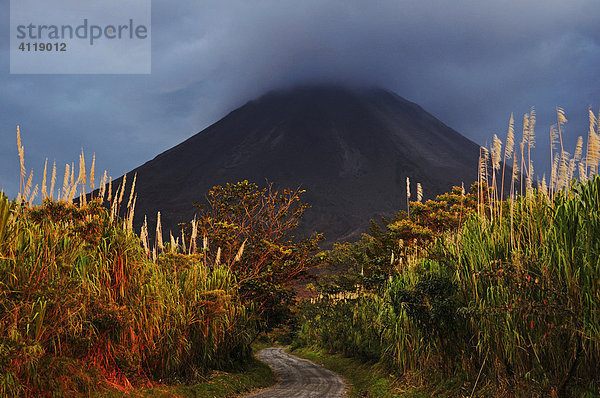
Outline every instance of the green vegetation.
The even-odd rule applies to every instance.
[[[392,378],[385,374],[385,370],[380,364],[362,362],[356,359],[345,357],[339,354],[328,354],[324,350],[316,348],[308,348],[304,347],[293,350],[292,354],[309,360],[325,367],[343,376],[349,384],[348,397],[371,397],[384,398],[393,397],[392,386]]]
[[[304,191],[295,191],[284,189],[280,192],[273,190],[271,185],[261,189],[255,184],[244,181],[238,183],[215,187],[207,194],[207,205],[195,205],[199,208],[198,219],[188,226],[188,231],[193,231],[195,222],[199,231],[210,244],[200,250],[209,258],[214,256],[215,260],[228,262],[229,268],[236,275],[239,288],[239,295],[244,303],[252,303],[259,320],[258,331],[269,331],[291,319],[290,308],[294,302],[295,294],[291,285],[292,281],[305,276],[307,270],[318,265],[312,256],[318,248],[319,234],[303,240],[293,238],[293,233],[308,206],[302,203],[299,197]],[[243,250],[243,256],[237,256]]]
[[[549,139],[562,147],[553,157],[551,179],[535,184],[530,154],[534,140],[535,111],[525,114],[519,162],[514,150],[514,123],[511,117],[505,150],[497,136],[490,151],[482,147],[478,180],[468,193],[462,187],[421,204],[422,188],[417,188],[417,201],[391,219],[372,224],[368,234],[356,243],[343,243],[314,256],[320,235],[298,241],[292,235],[306,208],[299,198],[301,191],[262,189],[246,181],[214,187],[195,219],[184,227],[181,235],[164,243],[159,213],[153,246],[146,222],[138,237],[133,231],[135,176],[125,197],[126,177],[115,192],[105,174],[95,195],[85,197],[87,174],[82,153],[77,179],[73,165],[66,165],[63,185],[54,200],[56,167],[48,185],[44,170],[41,205],[33,204],[39,187],[32,187],[32,172],[27,178],[19,132],[18,147],[21,163],[21,191],[14,201],[0,193],[0,396],[76,395],[187,396],[225,396],[272,384],[274,375],[252,357],[250,348],[261,332],[279,331],[281,341],[292,341],[292,349],[345,375],[354,385],[353,396],[594,396],[600,391],[600,234],[600,127],[591,111],[587,149],[579,139],[572,157],[563,148],[564,113],[560,107]],[[335,269],[334,277],[316,282],[314,297],[296,303],[292,283],[318,264]],[[512,158],[512,170],[505,186],[506,161]],[[89,175],[90,188],[94,188],[94,160]]]
[[[323,348],[370,361],[382,361],[398,374],[441,371],[449,375],[465,373],[472,384],[499,380],[509,392],[565,393],[571,384],[597,379],[600,374],[599,292],[600,288],[600,177],[596,177],[551,200],[541,193],[520,197],[502,219],[471,213],[458,232],[445,232],[425,245],[414,237],[403,240],[416,232],[427,230],[435,236],[429,220],[420,220],[415,210],[412,217],[390,222],[381,239],[370,236],[352,246],[342,245],[324,257],[332,260],[367,257],[366,266],[348,273],[322,288],[321,296],[300,306],[301,321],[296,340],[297,345],[317,344]],[[398,224],[414,225],[399,232]],[[394,268],[377,266],[385,261]],[[395,255],[380,257],[386,251]]]
[[[367,258],[360,270],[350,267],[344,275],[321,287],[321,296],[300,305],[300,324],[296,337],[296,346],[315,345],[367,361],[381,361],[397,374],[403,375],[442,372],[448,375],[465,374],[467,384],[480,387],[497,381],[508,394],[562,394],[600,376],[599,326],[600,302],[600,176],[550,200],[544,194],[532,192],[529,196],[519,197],[501,220],[472,212],[458,232],[435,233],[427,220],[418,219],[418,211],[413,211],[413,217],[390,222],[380,239],[370,236],[353,245],[341,245],[323,257],[333,263],[341,258]],[[437,237],[425,244],[414,237],[415,230]],[[399,231],[398,224],[413,226]],[[379,267],[384,261],[394,266]]]
[[[45,201],[41,206],[31,207],[2,197],[0,204],[5,219],[0,247],[0,302],[2,307],[0,353],[3,378],[0,382],[0,390],[3,395],[35,395],[45,391],[61,391],[65,394],[89,392],[104,380],[125,386],[145,380],[193,380],[211,368],[225,368],[249,356],[249,346],[255,327],[251,307],[240,303],[234,274],[224,265],[206,264],[201,255],[161,254],[156,263],[148,259],[137,237],[123,227],[123,222],[111,221],[108,213],[96,200],[80,207],[64,202]]]
[[[212,370],[229,371],[252,361],[250,345],[265,326],[265,312],[285,306],[286,294],[249,296],[248,280],[272,288],[277,292],[289,292],[289,284],[311,264],[306,258],[309,245],[290,243],[286,238],[304,209],[295,192],[265,192],[248,183],[230,184],[224,189],[242,193],[237,198],[244,204],[258,203],[263,211],[252,215],[252,225],[235,225],[233,217],[225,218],[239,209],[232,199],[219,204],[221,222],[211,218],[216,228],[210,229],[206,217],[194,222],[191,234],[180,241],[170,236],[170,242],[163,244],[161,226],[158,220],[155,246],[151,250],[147,224],[143,226],[140,237],[133,233],[133,213],[135,205],[135,176],[131,185],[127,202],[125,178],[114,194],[106,173],[94,198],[83,196],[89,176],[90,187],[94,188],[94,160],[89,175],[81,154],[77,179],[73,165],[66,165],[63,187],[54,200],[56,167],[48,184],[44,173],[41,205],[33,204],[39,186],[32,187],[32,172],[26,180],[22,145],[18,131],[18,146],[21,163],[21,192],[14,201],[0,193],[0,396],[79,395],[114,386],[120,390],[159,383],[193,384],[211,374]],[[258,226],[273,227],[280,224],[276,239],[262,241],[272,252],[258,251],[271,260],[275,257],[281,261],[276,268],[256,263]],[[262,382],[242,376],[223,378],[222,391],[242,391],[251,386],[269,384],[273,378],[266,376]],[[243,233],[218,240],[218,230],[224,226]],[[214,252],[208,249],[208,236],[225,245]],[[197,245],[199,224],[203,229],[202,245]],[[190,387],[189,391],[203,391],[206,387]],[[253,365],[264,375],[265,367]],[[271,316],[268,326],[278,324]],[[80,191],[78,202],[72,202]],[[288,209],[292,218],[288,223]]]
[[[380,362],[368,362],[352,357],[347,357],[340,354],[330,353],[316,347],[302,347],[292,351],[294,355],[310,360],[323,366],[343,376],[349,384],[348,396],[364,398],[385,398],[400,397],[404,398],[431,397],[452,397],[470,395],[465,386],[466,375],[461,373],[448,376],[438,372],[429,372],[425,381],[423,375],[417,374],[410,378],[400,379],[395,375],[389,373],[386,365]],[[480,394],[492,396],[498,395],[496,389],[487,388],[479,390]]]
[[[317,287],[319,295],[299,306],[299,323],[294,346],[316,346],[366,361],[380,361],[402,381],[445,375],[450,381],[463,374],[462,394],[548,396],[598,394],[600,371],[600,179],[597,174],[600,149],[595,116],[590,112],[591,123],[587,156],[582,158],[583,142],[579,140],[573,157],[561,150],[548,188],[544,180],[534,187],[530,155],[536,114],[532,111],[525,116],[521,156],[523,195],[515,195],[519,162],[514,160],[508,200],[502,200],[503,190],[496,189],[501,161],[501,144],[496,137],[492,151],[482,150],[479,181],[468,194],[461,187],[426,203],[411,203],[409,213],[401,212],[391,220],[383,220],[383,225],[373,224],[369,234],[357,243],[340,245],[320,256],[324,263],[343,272]],[[551,140],[558,140],[565,122],[564,111],[558,109],[558,131],[553,127]],[[512,117],[507,142],[512,146],[514,137]],[[504,162],[512,156],[512,148],[506,147]],[[580,182],[571,179],[578,169]]]
[[[93,395],[98,398],[125,397],[135,398],[138,397],[183,397],[214,398],[229,397],[241,395],[255,389],[267,388],[275,384],[277,380],[269,367],[265,364],[255,359],[251,359],[245,363],[243,368],[229,372],[214,372],[204,381],[191,385],[159,386],[128,391],[118,390],[106,390]]]

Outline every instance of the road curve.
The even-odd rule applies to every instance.
[[[271,347],[259,351],[257,355],[259,359],[268,364],[277,375],[279,379],[279,383],[274,387],[249,396],[246,398],[315,398],[319,397],[328,398],[341,398],[345,396],[346,385],[343,381],[340,376],[324,368],[309,361],[295,357],[284,352],[282,348]]]

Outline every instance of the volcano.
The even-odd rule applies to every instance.
[[[163,230],[178,232],[177,223],[191,221],[196,210],[192,203],[202,203],[209,189],[216,185],[245,180],[264,186],[268,180],[277,188],[300,188],[307,191],[301,198],[312,206],[305,214],[298,235],[305,236],[314,231],[323,232],[327,242],[356,239],[364,232],[371,219],[395,214],[398,210],[406,208],[406,177],[410,178],[414,201],[417,181],[421,183],[426,197],[432,197],[464,182],[467,187],[476,179],[479,146],[440,121],[419,106],[383,89],[354,89],[335,86],[309,86],[271,92],[240,107],[209,127],[129,173],[137,173],[136,225],[140,226],[146,214],[151,226],[158,210],[162,212]],[[112,186],[121,184],[119,178]]]

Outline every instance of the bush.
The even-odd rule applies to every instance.
[[[485,212],[470,212],[458,225],[451,221],[448,228],[430,228],[432,218],[414,210],[410,219],[399,217],[378,233],[353,246],[340,246],[326,255],[339,268],[341,259],[388,258],[388,282],[373,290],[358,268],[366,274],[367,264],[349,262],[349,272],[355,275],[332,280],[333,287],[322,286],[322,295],[302,305],[297,344],[318,345],[324,348],[367,359],[379,359],[399,373],[436,369],[449,373],[464,372],[472,382],[481,377],[506,385],[509,390],[541,394],[566,394],[576,386],[597,380],[600,375],[600,296],[600,175],[575,186],[551,199],[546,194],[532,190],[510,202],[492,204]],[[433,233],[426,242],[413,233],[426,229]],[[429,209],[440,208],[435,203],[429,203]],[[495,207],[504,209],[502,217]],[[358,285],[350,287],[349,280]]]
[[[236,279],[226,266],[203,261],[202,255],[161,254],[156,264],[148,258],[137,236],[128,230],[124,221],[112,220],[109,213],[97,200],[81,206],[47,199],[38,207],[12,201],[2,195],[0,202],[0,353],[0,396],[35,396],[52,392],[56,394],[88,393],[108,380],[124,386],[151,380],[191,380],[211,368],[222,368],[248,356],[255,323],[251,305],[240,303]]]
[[[284,323],[291,315],[289,308],[294,302],[295,295],[292,284],[299,279],[307,276],[307,271],[317,265],[312,255],[317,249],[321,235],[316,233],[309,238],[299,239],[293,235],[300,220],[308,206],[300,200],[301,191],[284,189],[280,191],[274,190],[271,185],[261,188],[247,181],[215,187],[207,194],[207,204],[199,206],[198,223],[200,231],[211,245],[198,247],[198,251],[208,257],[228,264],[239,284],[239,293],[244,303],[254,303],[256,312],[260,319],[260,330],[267,331]]]

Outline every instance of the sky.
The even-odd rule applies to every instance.
[[[77,162],[82,147],[89,162],[95,153],[97,173],[105,169],[114,179],[214,123],[234,109],[270,90],[308,83],[333,83],[384,87],[421,106],[437,118],[480,145],[490,144],[494,133],[504,140],[510,114],[515,113],[516,131],[520,132],[522,117],[533,105],[537,112],[535,167],[540,174],[549,169],[549,126],[556,122],[556,105],[565,108],[568,121],[564,132],[566,150],[572,152],[578,135],[587,135],[589,106],[597,113],[600,103],[600,0],[469,1],[313,0],[278,0],[152,1],[151,48],[151,74],[131,75],[21,75],[9,73],[9,0],[0,0],[0,189],[14,197],[19,189],[19,165],[16,146],[16,125],[20,125],[27,170],[33,169],[35,183],[40,184],[45,159],[55,160],[61,171],[65,163]]]

